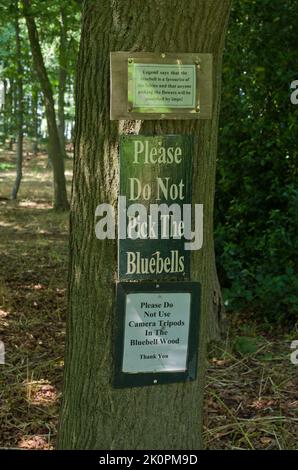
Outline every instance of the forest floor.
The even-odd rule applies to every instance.
[[[45,154],[39,154],[36,158],[28,153],[24,163],[24,176],[17,202],[3,199],[9,197],[14,178],[14,167],[11,153],[0,152],[0,338],[5,344],[5,364],[0,366],[0,447],[16,447],[26,449],[51,449],[55,446],[62,382],[65,331],[68,243],[68,214],[56,213],[51,209],[52,187],[52,173],[46,166],[47,159]],[[290,344],[292,339],[297,339],[297,332],[288,332],[276,329],[272,330],[256,323],[252,314],[230,315],[229,328],[225,340],[212,344],[209,349],[208,369],[205,399],[205,419],[204,430],[206,447],[210,449],[297,449],[298,435],[298,368],[290,362]],[[71,160],[66,160],[66,174],[69,188],[71,179]]]

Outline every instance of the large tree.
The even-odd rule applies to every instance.
[[[83,7],[83,21],[77,80],[76,101],[77,105],[73,191],[70,243],[69,304],[64,389],[59,442],[59,448],[82,449],[199,449],[202,445],[202,418],[207,324],[211,319],[220,295],[214,261],[213,230],[213,210],[222,56],[225,34],[230,8],[230,0],[151,0],[145,3],[132,0],[86,0]],[[202,294],[198,378],[195,382],[141,388],[115,389],[111,386],[114,367],[114,329],[115,287],[117,259],[116,241],[110,240],[96,240],[94,232],[94,215],[96,206],[101,203],[116,204],[118,189],[118,145],[120,133],[149,134],[191,134],[197,136],[199,144],[193,159],[193,186],[192,203],[204,203],[204,243],[201,251],[193,253],[191,279],[202,282]],[[213,116],[211,120],[162,121],[129,121],[111,122],[109,118],[109,52],[119,50],[127,51],[182,52],[212,53],[214,62],[213,103]]]

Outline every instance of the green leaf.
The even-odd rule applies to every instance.
[[[235,350],[241,354],[245,355],[246,354],[251,354],[255,353],[258,349],[258,342],[257,338],[241,336],[237,336],[235,340],[234,345]]]

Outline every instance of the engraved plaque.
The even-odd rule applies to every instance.
[[[199,98],[196,93],[196,66],[193,64],[184,65],[180,64],[150,64],[138,63],[131,61],[128,66],[128,111],[171,113],[175,110],[192,110],[197,113],[199,109]]]
[[[110,57],[111,72],[110,95],[110,116],[112,120],[130,119],[134,120],[141,119],[212,119],[212,54],[188,53],[147,53],[111,52]]]

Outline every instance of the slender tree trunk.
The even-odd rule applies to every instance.
[[[219,289],[215,279],[213,234],[213,210],[222,56],[225,32],[230,8],[230,0],[152,0],[145,2],[114,0],[90,1],[84,2],[82,34],[77,74],[75,155],[70,243],[69,306],[63,401],[61,413],[59,448],[66,449],[198,449],[202,447],[202,419],[206,353],[206,331],[214,306],[214,291]],[[114,369],[114,330],[115,286],[117,257],[116,242],[109,240],[96,240],[94,233],[94,212],[97,205],[104,202],[116,205],[118,190],[118,145],[120,133],[149,134],[190,134],[199,137],[193,160],[193,186],[192,203],[204,203],[204,244],[201,250],[192,254],[191,280],[201,282],[202,291],[198,378],[195,382],[115,390],[111,385]],[[120,50],[128,51],[183,52],[213,53],[214,66],[213,100],[213,119],[204,121],[130,121],[110,122],[109,117],[109,52]]]
[[[69,206],[68,205],[64,167],[63,153],[61,147],[59,135],[57,127],[52,88],[48,77],[41,51],[38,34],[34,18],[32,15],[31,10],[30,0],[22,0],[23,11],[26,21],[33,60],[44,98],[47,123],[49,140],[49,157],[52,163],[54,180],[54,208],[58,210],[67,210]]]
[[[16,177],[12,191],[11,198],[15,200],[17,197],[22,177],[23,155],[23,88],[23,68],[22,64],[21,41],[20,34],[19,19],[18,0],[15,1],[16,15],[15,23],[16,45],[17,73],[18,74],[17,81],[17,96],[16,105],[17,127],[17,135],[16,158]]]
[[[67,76],[67,17],[66,12],[64,7],[62,6],[60,15],[61,19],[60,34],[59,57],[59,78],[58,101],[58,128],[61,145],[64,156],[66,158],[65,147],[65,95]]]
[[[33,83],[32,90],[32,141],[32,148],[34,155],[36,155],[38,151],[38,139],[39,133],[38,112],[38,92],[37,88],[36,88]]]
[[[5,147],[6,136],[7,138],[7,119],[6,115],[7,101],[7,80],[5,79],[3,79],[3,99],[4,99],[1,110],[2,120],[2,143]]]
[[[13,80],[9,80],[9,88],[6,96],[4,112],[4,129],[6,148],[7,146],[8,150],[12,150],[12,146],[13,142],[12,136],[14,127],[14,109],[13,105],[14,101],[15,86]],[[7,83],[6,81],[6,85],[7,87]]]

